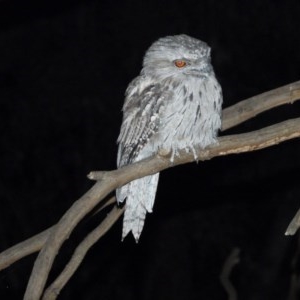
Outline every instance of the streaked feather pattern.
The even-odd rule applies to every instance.
[[[172,160],[178,154],[178,150],[185,149],[194,153],[195,159],[197,159],[195,147],[204,147],[216,142],[217,131],[221,126],[221,115],[222,95],[221,88],[216,79],[210,61],[210,48],[203,42],[185,35],[178,35],[160,39],[152,45],[146,53],[141,74],[130,83],[126,91],[126,96],[123,108],[123,120],[118,141],[119,145],[117,162],[119,167],[138,161],[155,154],[160,148],[172,151]],[[152,212],[158,181],[159,173],[135,180],[118,189],[116,195],[119,203],[126,199],[123,227],[123,239],[131,230],[137,242],[143,228],[146,212]],[[184,60],[184,67],[179,69],[174,63],[175,60]]]

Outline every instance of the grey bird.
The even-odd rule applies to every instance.
[[[179,154],[179,150],[191,151],[197,161],[196,147],[203,148],[217,142],[216,137],[221,125],[222,90],[216,78],[211,64],[210,47],[204,42],[183,34],[161,38],[152,44],[144,56],[143,65],[140,75],[131,82],[126,91],[123,109],[123,119],[118,140],[119,145],[117,162],[118,168],[154,155],[161,149],[171,152],[171,161]],[[143,229],[146,212],[152,212],[159,177],[159,173],[132,181],[116,190],[117,203],[123,202],[126,198],[123,226],[122,239],[131,231],[137,242]]]

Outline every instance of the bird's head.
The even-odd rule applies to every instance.
[[[180,80],[184,80],[191,77],[205,79],[214,72],[210,60],[210,47],[204,42],[186,35],[176,35],[174,36],[168,36],[160,39],[152,44],[145,55],[143,63],[143,71],[145,75],[156,77],[159,81],[170,77]]]

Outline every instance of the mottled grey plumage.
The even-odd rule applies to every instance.
[[[210,61],[210,49],[206,43],[186,35],[177,35],[162,38],[152,44],[145,55],[141,74],[130,83],[127,89],[125,102],[123,108],[123,120],[119,137],[118,162],[119,167],[141,160],[154,154],[160,149],[170,150],[172,154],[171,159],[178,154],[178,150],[183,149],[193,152],[195,159],[197,158],[195,147],[204,147],[216,142],[217,131],[221,126],[221,115],[222,95],[221,88],[215,77]],[[117,190],[116,195],[119,203],[126,199],[123,227],[123,239],[131,230],[137,242],[143,228],[146,212],[152,212],[158,181],[159,173],[130,182]]]

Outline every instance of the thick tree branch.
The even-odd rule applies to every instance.
[[[93,172],[89,174],[89,178],[100,179],[90,190],[72,205],[62,218],[59,223],[38,235],[7,250],[0,254],[0,270],[22,257],[39,250],[43,247],[35,263],[28,285],[24,299],[40,299],[53,261],[62,244],[82,218],[88,213],[111,192],[118,187],[137,178],[156,173],[167,168],[193,161],[194,155],[181,150],[180,157],[176,157],[172,164],[168,155],[159,155],[114,171],[106,172]],[[218,156],[246,152],[265,148],[300,136],[300,119],[298,118],[267,127],[263,129],[244,134],[221,137],[218,145],[213,145],[204,150],[197,149],[198,160],[206,160]],[[294,83],[243,101],[223,111],[223,130],[233,127],[258,114],[273,107],[298,100],[300,96],[300,82]],[[64,284],[53,285],[44,296],[54,295],[53,290],[57,291],[65,284],[72,272],[64,271],[58,281]],[[81,244],[78,251],[84,254],[97,239],[91,238]],[[114,222],[120,217],[121,210],[114,210],[109,214]],[[72,259],[66,270],[76,269],[76,259]],[[106,218],[99,227],[100,232],[105,229],[108,222]]]

